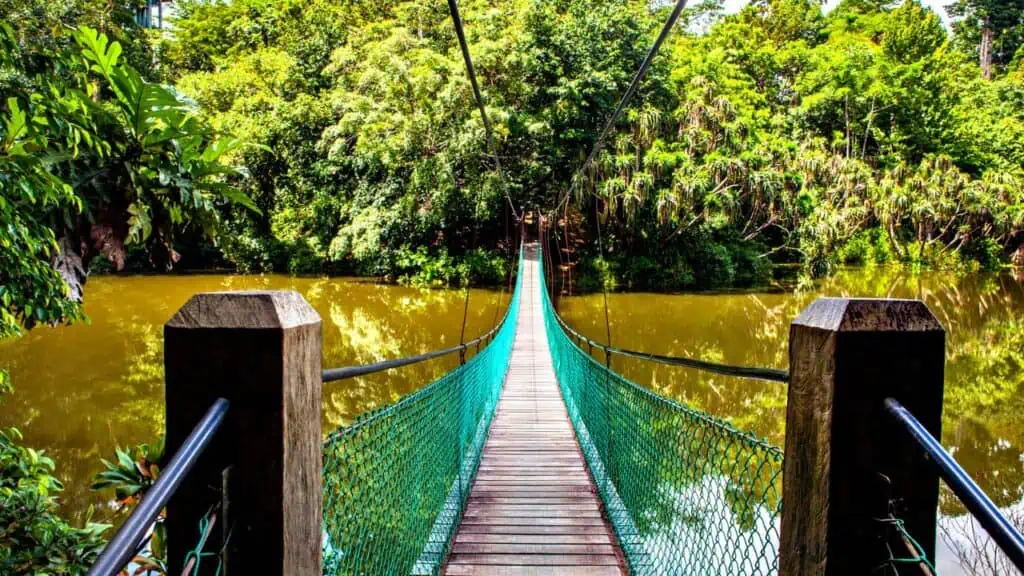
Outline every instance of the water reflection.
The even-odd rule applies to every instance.
[[[1024,387],[1024,279],[1011,273],[959,275],[944,273],[911,274],[885,268],[845,270],[807,293],[751,292],[668,295],[648,294],[610,294],[609,303],[613,344],[653,353],[694,357],[733,364],[787,368],[789,322],[818,296],[922,298],[947,329],[947,353],[943,442],[1000,507],[1021,501],[1024,488]],[[709,374],[616,356],[612,367],[627,377],[655,391],[724,418],[781,446],[784,439],[786,386]],[[594,340],[606,340],[602,296],[561,297],[559,311],[570,324]],[[940,507],[945,515],[957,515],[964,511],[957,500],[944,492]]]
[[[87,489],[94,474],[100,470],[99,457],[111,457],[115,447],[154,441],[162,432],[164,413],[162,326],[194,292],[221,290],[296,289],[317,309],[323,321],[324,367],[350,365],[421,353],[458,343],[463,315],[464,291],[423,290],[344,279],[209,275],[205,276],[100,277],[89,280],[86,311],[92,323],[67,327],[34,329],[21,339],[0,343],[0,365],[10,370],[16,391],[0,408],[0,427],[16,426],[24,433],[26,445],[46,449],[57,462],[57,473],[67,487],[62,499],[66,513],[81,514],[91,504],[102,507],[106,500]],[[322,427],[326,432],[351,421],[359,413],[394,401],[453,368],[459,360],[453,356],[374,375],[324,385]],[[488,330],[507,306],[508,295],[496,291],[472,290],[466,329],[467,340]]]

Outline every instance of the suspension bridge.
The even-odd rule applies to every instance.
[[[559,318],[545,280],[546,233],[541,225],[535,242],[521,245],[514,286],[504,318],[487,334],[444,350],[362,366],[320,369],[320,320],[308,303],[292,291],[196,294],[165,327],[168,461],[158,480],[108,546],[90,574],[119,574],[163,525],[169,552],[169,573],[545,575],[678,574],[723,575],[933,573],[940,477],[1013,561],[1024,567],[1024,540],[937,441],[941,419],[944,332],[922,303],[916,301],[821,299],[792,322],[789,371],[721,365],[696,359],[661,357],[601,344],[579,334]],[[775,381],[789,387],[785,450],[717,418],[644,389],[609,368],[615,354],[731,375]],[[460,366],[414,393],[322,438],[319,427],[321,385],[452,354],[459,354]]]
[[[143,548],[167,544],[167,574],[368,575],[806,575],[933,574],[940,478],[1017,568],[1024,570],[1024,539],[937,440],[941,435],[945,331],[922,301],[819,299],[790,323],[789,370],[724,365],[702,359],[669,357],[618,347],[585,338],[559,317],[545,278],[556,245],[538,208],[534,243],[522,243],[506,315],[490,332],[452,348],[360,366],[321,370],[321,319],[295,292],[197,293],[165,326],[166,448],[172,457],[90,571],[95,576],[146,572],[133,560]],[[732,376],[773,381],[787,388],[785,446],[774,446],[734,425],[641,387],[611,369],[614,355]],[[320,431],[322,383],[352,379],[457,353],[460,366],[391,405],[368,413],[323,438]],[[579,170],[549,213],[552,217],[581,189],[584,177],[686,5],[679,0]],[[492,158],[512,215],[524,224],[504,184],[499,155],[455,0],[447,1]],[[596,213],[598,249],[603,254],[600,220]]]

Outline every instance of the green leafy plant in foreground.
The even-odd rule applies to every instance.
[[[129,450],[116,448],[116,461],[101,460],[106,469],[97,474],[90,489],[97,490],[113,490],[116,499],[121,506],[119,512],[130,512],[141,500],[147,491],[153,487],[160,472],[160,462],[163,456],[163,438],[155,445],[143,444]],[[166,574],[166,526],[164,522],[165,516],[162,511],[154,525],[147,547],[140,554],[133,558],[132,562],[136,567],[135,574]]]
[[[121,45],[86,25],[67,33],[74,42],[56,53],[28,54],[11,26],[0,26],[0,72],[15,73],[28,55],[49,62],[53,70],[40,73],[28,88],[11,88],[0,105],[0,244],[4,248],[0,263],[0,285],[13,291],[2,295],[4,333],[16,333],[16,326],[74,320],[91,261],[102,255],[118,270],[124,269],[129,247],[141,247],[153,266],[167,270],[181,258],[175,244],[182,233],[214,239],[222,205],[237,204],[255,212],[256,206],[234,184],[249,175],[245,167],[225,161],[246,144],[241,140],[218,132],[200,114],[197,104],[171,87],[146,80],[137,70],[123,62]]]
[[[91,511],[81,528],[74,526],[59,516],[57,499],[64,486],[54,475],[54,461],[43,452],[19,445],[22,437],[16,428],[0,430],[0,574],[82,574],[92,565],[105,543],[103,535],[110,525],[90,522]],[[11,390],[9,378],[5,371],[0,371],[0,399]]]

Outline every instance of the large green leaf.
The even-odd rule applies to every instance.
[[[81,26],[74,34],[74,38],[82,49],[82,55],[92,63],[91,69],[109,79],[117,68],[118,61],[122,51],[120,44],[116,42],[110,43],[106,34],[101,34],[96,30],[86,26]]]
[[[241,205],[249,209],[258,214],[262,213],[258,207],[249,196],[237,188],[228,184],[220,182],[208,182],[198,186],[199,189],[215,193],[224,199],[230,202]]]

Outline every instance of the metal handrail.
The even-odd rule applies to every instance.
[[[554,316],[561,327],[580,342],[585,342],[591,347],[599,348],[607,354],[626,356],[669,365],[681,366],[724,375],[745,378],[789,383],[789,372],[785,370],[756,367],[739,366],[715,363],[696,359],[652,354],[603,345],[581,334],[569,326],[556,312]]]
[[[220,397],[211,406],[174,455],[167,467],[163,469],[156,482],[104,549],[97,561],[89,570],[88,576],[113,576],[119,573],[134,557],[147,532],[209,444],[223,422],[229,406],[229,401]]]
[[[1019,570],[1024,570],[1024,538],[959,464],[944,448],[938,440],[899,402],[892,398],[885,398],[885,407],[888,412],[910,435],[937,467],[940,476],[972,515],[987,532],[993,540]]]

